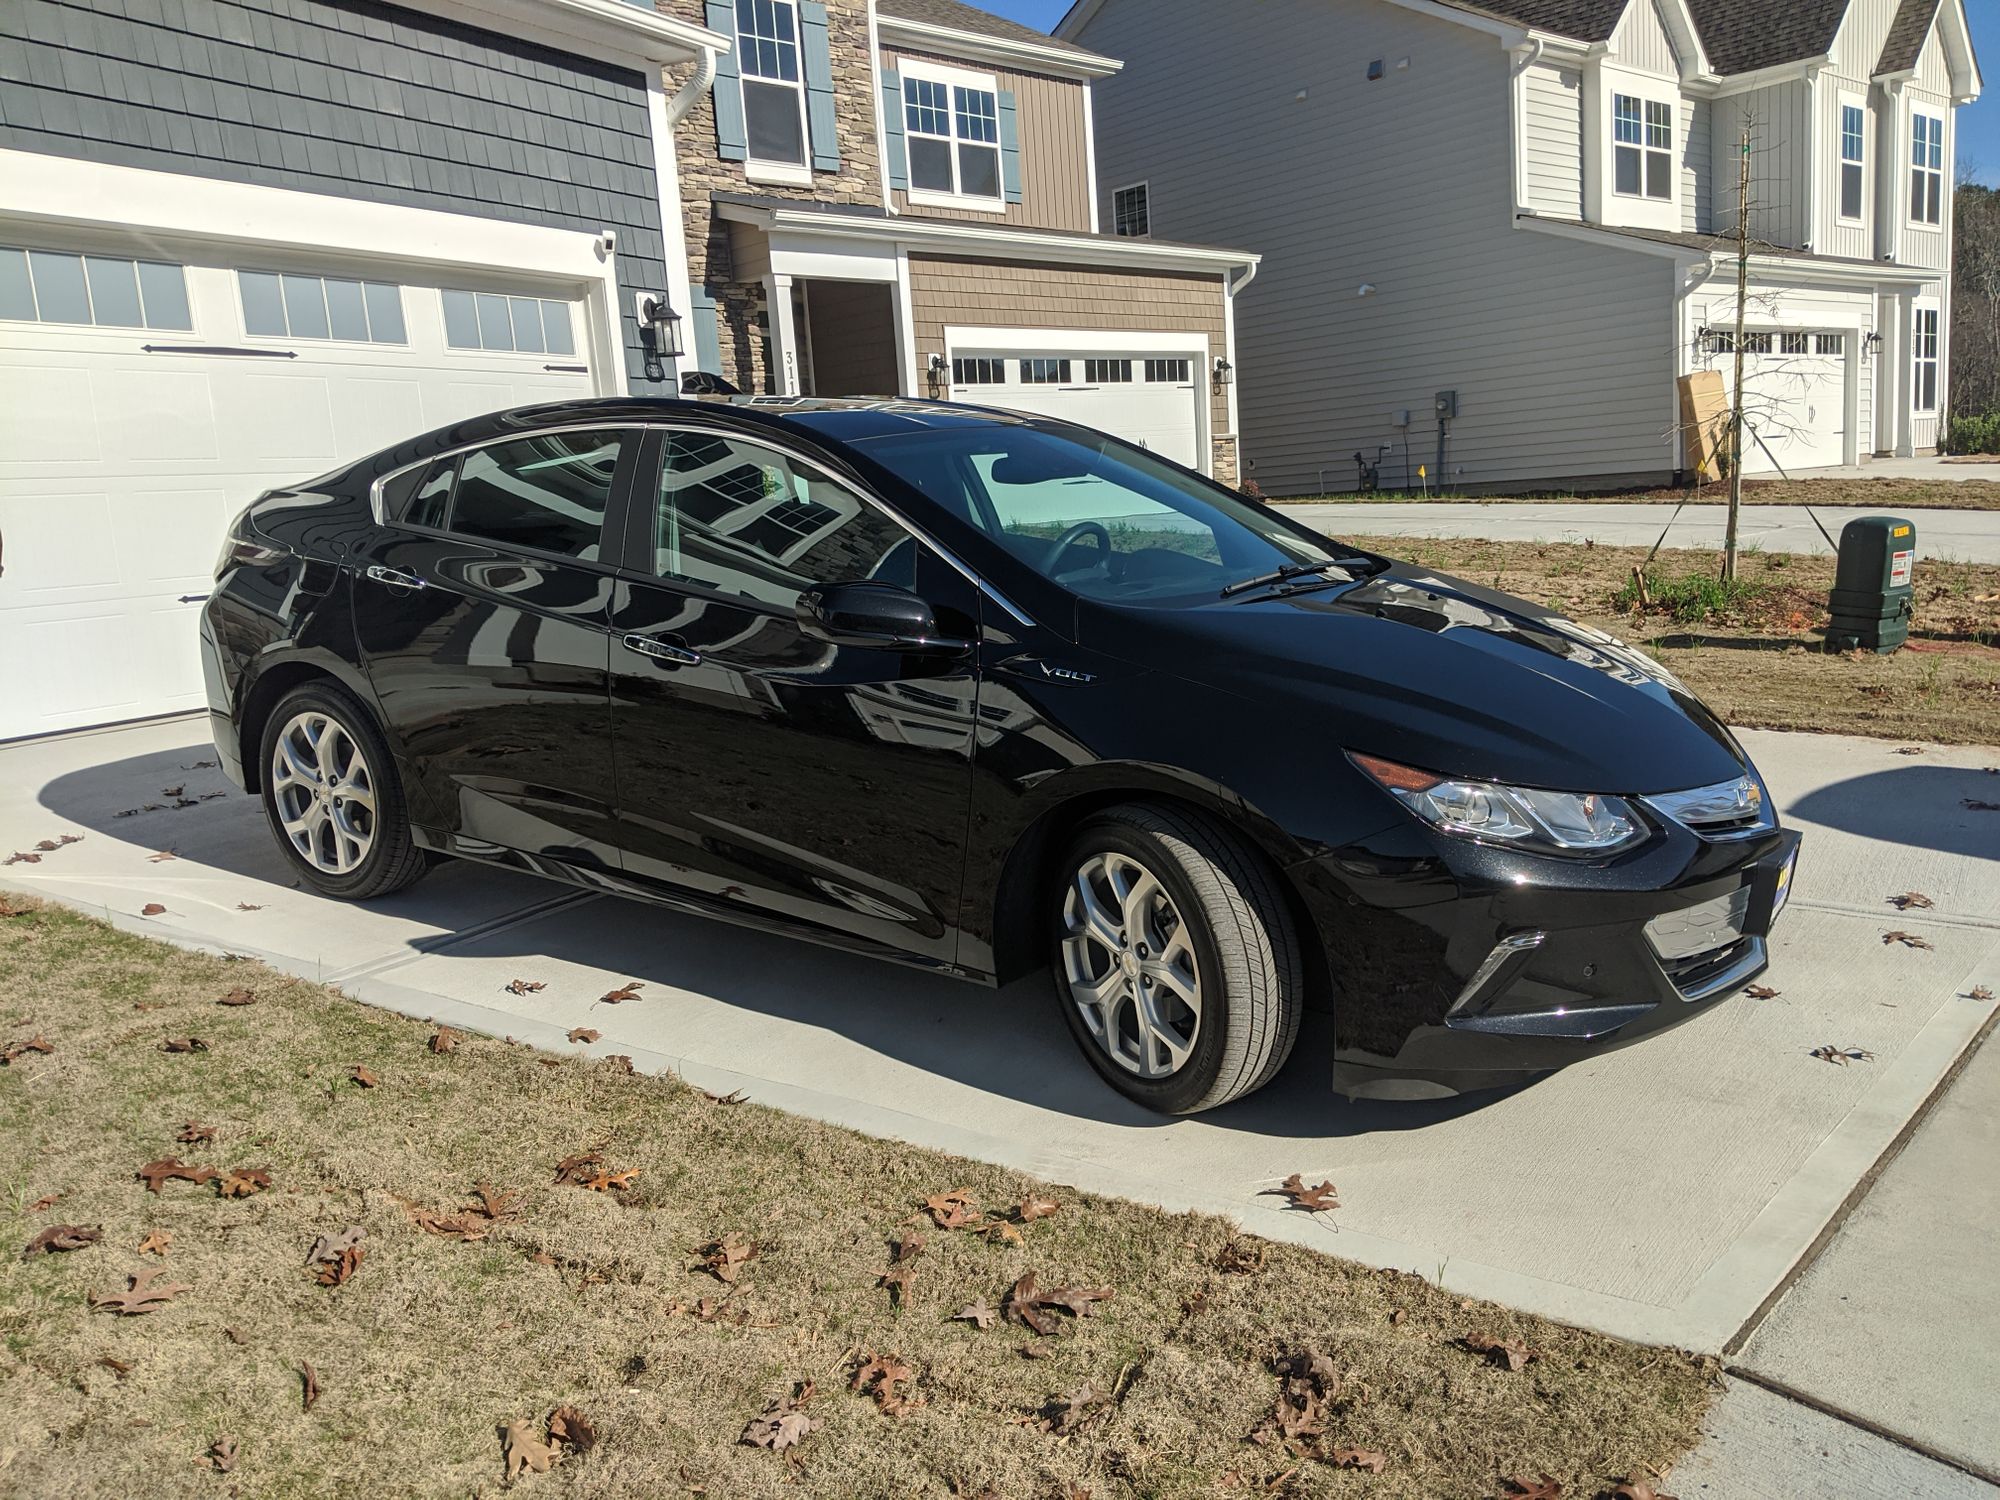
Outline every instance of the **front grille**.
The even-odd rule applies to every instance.
[[[1664,965],[1687,962],[1726,950],[1743,938],[1749,911],[1751,888],[1747,882],[1730,893],[1692,906],[1661,914],[1647,923],[1645,930],[1649,943]]]
[[[1700,1001],[1737,987],[1764,965],[1766,948],[1761,938],[1744,937],[1726,947],[1676,960],[1661,960],[1662,969],[1685,1001]]]
[[[1649,806],[1707,840],[1727,840],[1751,837],[1775,829],[1776,819],[1763,788],[1754,776],[1746,775],[1736,780],[1683,792],[1657,795],[1643,799]]]

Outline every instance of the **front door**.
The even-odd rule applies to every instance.
[[[616,869],[607,671],[612,574],[603,557],[603,530],[622,465],[635,461],[642,439],[636,428],[556,431],[501,441],[448,458],[385,485],[385,524],[354,560],[357,642],[398,751],[416,823],[460,839],[575,864]]]
[[[656,434],[633,486],[627,563],[613,606],[611,679],[620,833],[629,880],[743,918],[807,926],[848,947],[893,951],[944,967],[955,961],[977,682],[969,660],[829,644],[806,635],[793,615],[800,594],[816,585],[870,579],[912,587],[934,606],[941,631],[971,637],[977,605],[973,585],[887,513],[807,463],[757,441],[718,432],[687,430]]]

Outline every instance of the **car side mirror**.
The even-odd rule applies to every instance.
[[[801,595],[795,607],[795,618],[804,634],[835,645],[938,654],[960,654],[972,648],[969,640],[939,635],[932,607],[916,593],[896,585],[866,581],[853,581],[820,586]]]

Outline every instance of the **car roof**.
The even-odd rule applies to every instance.
[[[589,421],[658,420],[675,416],[726,413],[774,428],[796,428],[814,436],[847,444],[926,430],[1035,425],[1035,419],[1022,414],[962,404],[897,397],[793,397],[758,395],[733,395],[679,399],[656,397],[604,397],[515,408],[454,425],[448,430],[452,443],[475,442],[538,427]]]

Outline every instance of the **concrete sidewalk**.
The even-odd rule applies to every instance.
[[[1400,504],[1309,504],[1280,506],[1285,514],[1336,536],[1473,537],[1502,541],[1577,542],[1588,540],[1604,545],[1653,547],[1675,514],[1675,505],[1573,502],[1419,503]],[[1916,522],[1921,558],[2000,564],[2000,511],[1898,509],[1894,513]],[[1739,534],[1743,545],[1771,552],[1826,554],[1831,550],[1804,506],[1759,505],[1742,508]],[[1681,509],[1666,538],[1668,547],[1720,549],[1726,528],[1726,506],[1691,504]],[[1812,508],[1836,542],[1847,520],[1881,511],[1833,507]]]
[[[1990,752],[1945,749],[1905,758],[1880,741],[1746,733],[1788,820],[1808,832],[1796,897],[1774,940],[1773,1000],[1737,999],[1679,1030],[1512,1094],[1430,1104],[1349,1103],[1330,1095],[1325,1028],[1310,1023],[1287,1072],[1263,1093],[1200,1119],[1168,1120],[1138,1111],[1098,1081],[1067,1035],[1042,975],[995,993],[494,870],[454,864],[381,904],[346,906],[298,890],[247,796],[133,814],[177,784],[191,796],[222,788],[199,726],[182,721],[0,748],[0,852],[70,831],[84,838],[0,878],[171,940],[256,954],[390,1008],[564,1050],[571,1026],[600,1028],[599,1049],[784,1108],[1136,1199],[1230,1214],[1257,1232],[1441,1279],[1451,1289],[1647,1341],[1721,1351],[1792,1267],[1995,1008],[1960,996],[1978,982],[2000,986],[2000,849],[1991,815],[1964,810],[1962,799],[1990,793]],[[1284,1213],[1259,1193],[1293,1171],[1332,1176],[1347,1207],[1327,1220]],[[1827,1042],[1874,1052],[1873,1061],[1839,1068],[1806,1055]],[[1935,909],[1898,916],[1884,898],[1914,888],[1933,896]],[[612,1008],[594,1002],[612,986],[643,980],[644,1002]],[[1889,926],[1922,932],[1932,950],[1884,946]],[[505,992],[515,977],[547,985],[533,996]]]

